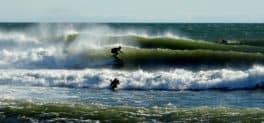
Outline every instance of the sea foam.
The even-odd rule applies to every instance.
[[[215,89],[247,89],[259,87],[264,85],[264,67],[255,65],[251,68],[247,70],[217,69],[213,70],[197,71],[193,71],[182,69],[174,69],[167,71],[160,71],[162,70],[154,71],[137,70],[135,71],[123,71],[107,69],[96,69],[74,70],[50,70],[46,69],[42,70],[20,70],[16,69],[4,70],[0,70],[0,85],[9,85],[32,86],[59,87],[82,88],[96,88],[100,89],[109,88],[110,80],[114,78],[118,78],[121,83],[118,87],[118,89],[126,89],[155,90],[192,90]]]

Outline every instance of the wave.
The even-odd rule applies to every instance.
[[[130,69],[145,68],[152,67],[150,68],[171,67],[185,67],[190,67],[190,66],[199,68],[200,67],[224,67],[229,66],[231,67],[250,66],[254,64],[264,64],[264,55],[259,53],[248,53],[228,51],[195,50],[179,50],[157,49],[144,49],[129,47],[123,47],[123,53],[118,56],[118,59],[114,58],[110,52],[110,48],[106,47],[102,49],[74,49],[62,50],[61,47],[53,46],[44,47],[36,48],[25,50],[26,49],[18,50],[10,50],[6,49],[0,50],[0,68],[3,69],[9,68],[30,69],[39,69],[43,68],[56,69],[69,69],[92,68],[107,68]]]
[[[100,36],[102,37],[91,36],[89,37],[98,38],[99,38],[101,43],[108,44],[119,44],[136,46],[142,48],[158,48],[178,50],[192,50],[203,49],[207,50],[228,51],[249,52],[258,52],[262,53],[264,52],[264,48],[262,47],[258,47],[262,45],[262,41],[251,41],[249,40],[245,41],[241,41],[237,43],[234,43],[224,44],[212,42],[197,40],[193,40],[186,38],[165,37],[161,36],[148,37],[144,36],[122,35],[124,36]],[[64,36],[66,37],[65,39],[70,42],[74,42],[80,34],[70,34],[72,35],[68,35]]]
[[[143,67],[145,65],[153,66],[154,65],[191,65],[189,66],[196,65],[213,65],[217,66],[217,65],[221,66],[237,64],[247,65],[248,64],[253,65],[251,64],[257,63],[262,64],[264,60],[264,56],[263,54],[255,53],[247,53],[235,52],[229,51],[231,52],[222,51],[200,50],[177,50],[155,49],[148,49],[126,48],[123,51],[124,53],[120,55],[120,59],[124,65],[125,66],[129,66],[130,65],[139,67]]]
[[[80,122],[176,122],[202,122],[200,121],[207,122],[262,122],[264,113],[263,109],[236,109],[220,107],[218,108],[211,108],[203,107],[191,109],[184,109],[169,107],[165,107],[141,108],[122,106],[111,106],[95,105],[73,104],[62,104],[58,103],[54,104],[41,104],[29,102],[1,101],[1,106],[0,110],[1,114],[0,120],[4,122],[10,122],[8,121],[17,122],[71,122],[75,123]]]
[[[123,31],[117,31],[105,26],[95,26],[79,29],[69,25],[68,26],[62,25],[49,26],[40,24],[21,31],[12,30],[10,31],[0,31],[0,69],[10,68],[27,69],[36,68],[62,69],[91,68],[120,68],[129,69],[140,68],[157,67],[170,66],[168,67],[193,66],[240,66],[256,64],[263,64],[264,58],[264,48],[256,46],[236,45],[228,45],[196,40],[192,40],[185,37],[181,37],[167,33],[156,35],[147,35],[147,33],[143,31],[131,31],[127,30]],[[114,59],[110,53],[110,49],[119,45],[123,46],[124,54],[120,54],[120,59]]]
[[[152,39],[139,37],[135,37],[135,38],[139,43],[140,41],[140,46],[142,46],[144,48],[166,48],[173,49],[184,50],[188,49],[189,50],[200,49],[224,51],[230,51],[249,52],[258,52],[263,53],[264,49],[264,48],[260,47],[253,46],[239,45],[235,45],[221,44],[212,42],[200,41],[190,40],[182,39],[164,38],[156,38]]]
[[[11,70],[0,70],[0,84],[3,85],[33,86],[61,87],[86,88],[91,88],[104,89],[109,88],[110,80],[114,78],[118,78],[121,82],[117,89],[123,89],[128,90],[132,89],[147,90],[193,90],[216,89],[223,89],[227,90],[240,89],[251,89],[260,87],[260,88],[264,86],[264,66],[255,66],[247,70],[218,69],[212,70],[207,70],[193,71],[182,69],[151,71],[138,70],[134,71],[120,71],[108,69],[96,69],[74,70],[17,70],[19,69]]]

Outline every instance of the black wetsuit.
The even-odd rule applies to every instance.
[[[114,61],[113,68],[118,68],[118,69],[123,67],[124,65],[124,64],[123,60],[118,57],[119,52],[120,53],[124,53],[121,51],[121,47],[116,47],[118,48],[113,48],[112,47],[111,52],[113,55]]]
[[[228,41],[226,40],[222,40],[222,42],[220,43],[224,44],[228,44]]]
[[[110,88],[113,90],[115,90],[120,83],[118,79],[115,78],[115,79],[111,81]]]
[[[120,53],[118,52],[121,52],[121,47],[117,47],[119,48],[113,48],[112,47],[111,52],[116,59],[118,57],[116,56]]]

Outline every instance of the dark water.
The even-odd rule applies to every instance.
[[[216,41],[224,39],[230,40],[247,39],[264,39],[264,24],[257,24],[251,23],[253,24],[245,23],[246,24],[241,23],[237,24],[238,23],[47,23],[41,24],[44,25],[54,27],[72,26],[78,29],[83,29],[88,27],[105,26],[109,27],[114,30],[121,32],[125,30],[136,30],[143,31],[150,35],[161,35],[168,32],[179,36],[188,37],[192,39],[199,40]],[[38,23],[1,23],[0,28],[4,30],[23,30],[40,24]]]

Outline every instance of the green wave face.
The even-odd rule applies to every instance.
[[[103,43],[107,44],[120,43],[139,46],[141,48],[161,48],[177,50],[193,50],[202,49],[209,50],[228,51],[249,52],[257,52],[264,53],[264,48],[258,46],[264,46],[264,41],[262,40],[242,40],[237,43],[222,44],[213,42],[200,41],[196,41],[187,39],[179,39],[162,37],[150,38],[146,38],[138,36],[106,36],[101,38],[103,42]],[[76,35],[70,35],[66,38],[68,42],[72,42],[78,37],[77,33]]]
[[[147,38],[136,36],[108,36],[104,37],[100,37],[102,44],[105,44],[104,50],[100,49],[89,51],[88,49],[87,53],[84,53],[84,57],[91,62],[110,61],[114,61],[109,64],[116,65],[120,68],[132,68],[148,66],[170,65],[188,65],[192,66],[194,65],[225,66],[242,65],[263,64],[264,62],[264,47],[261,47],[245,45],[223,44],[210,42],[200,41],[196,41],[184,39],[164,38]],[[110,51],[112,47],[109,47],[113,44],[117,44],[119,43],[124,44],[122,51],[125,52],[117,57],[120,59],[115,59],[112,55]],[[78,36],[76,35],[70,36],[75,38]],[[131,48],[130,46],[138,47],[136,48]]]
[[[218,66],[235,65],[251,65],[256,63],[260,64],[264,63],[264,55],[260,53],[248,53],[229,51],[223,51],[201,50],[180,50],[158,49],[147,49],[133,48],[123,47],[123,53],[118,55],[118,59],[114,58],[110,52],[110,49],[90,51],[85,54],[85,58],[89,61],[93,60],[93,62],[108,61],[113,61],[113,65],[115,64],[118,66],[126,68],[135,67],[139,67],[150,66],[154,67],[153,65],[157,66],[186,65],[210,65]]]
[[[264,110],[260,109],[240,109],[218,108],[207,108],[183,109],[179,109],[171,107],[157,108],[141,108],[118,106],[106,106],[94,105],[72,104],[40,104],[25,102],[21,102],[7,101],[9,105],[1,106],[0,110],[1,114],[0,119],[3,122],[30,122],[34,121],[41,122],[88,122],[96,121],[107,122],[127,122],[131,123],[138,122],[170,122],[174,121],[185,122],[198,122],[202,121],[207,122],[259,122],[263,121]]]
[[[231,45],[215,43],[211,42],[199,41],[195,41],[184,39],[163,38],[146,38],[134,37],[135,41],[138,42],[141,47],[146,48],[165,48],[177,50],[191,50],[202,49],[211,50],[226,51],[230,51],[249,52],[258,52],[262,53],[264,52],[264,48],[260,47],[253,46],[239,45]]]

